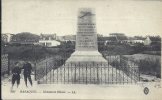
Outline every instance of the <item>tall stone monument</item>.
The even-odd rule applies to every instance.
[[[102,64],[107,65],[107,61],[103,58],[101,53],[98,52],[98,46],[97,37],[97,33],[95,15],[94,9],[88,8],[80,8],[78,13],[77,32],[76,39],[75,52],[72,54],[71,54],[70,58],[67,59],[66,64],[84,64],[96,64],[100,65]]]

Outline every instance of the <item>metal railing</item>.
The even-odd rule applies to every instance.
[[[10,67],[9,61],[10,63],[9,59],[8,54],[2,54],[1,57],[1,75],[8,74],[9,76],[10,72],[9,74],[10,69],[9,65]]]
[[[108,64],[106,65],[97,65],[93,63],[94,64],[88,64],[88,62],[83,65],[80,64],[82,62],[78,62],[79,64],[75,64],[74,65],[72,61],[71,64],[67,64],[65,65],[66,58],[63,59],[62,56],[58,57],[52,57],[41,60],[36,62],[35,79],[41,84],[132,84],[137,82],[138,81],[139,81],[140,74],[139,69],[136,65],[130,62],[123,59],[121,59],[123,58],[119,55],[115,56],[110,56],[106,58]],[[132,64],[127,64],[130,63]]]

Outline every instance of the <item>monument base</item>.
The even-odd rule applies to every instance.
[[[93,66],[93,65],[97,66],[95,65],[102,66],[107,66],[108,64],[108,63],[102,56],[102,54],[97,51],[75,51],[72,55],[71,53],[71,57],[67,59],[66,63],[64,64],[66,65],[75,66],[79,66],[77,65],[83,66],[88,65],[86,66],[90,65]]]

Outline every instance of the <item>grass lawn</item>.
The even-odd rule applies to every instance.
[[[141,73],[142,74],[156,76],[157,78],[161,78],[161,56],[155,55],[141,54],[136,54],[132,55],[123,55],[131,61],[134,62],[139,66]]]
[[[150,58],[156,60],[154,59],[159,59],[160,61],[161,57],[162,56],[157,55],[153,55],[143,54],[135,54],[131,55],[123,55],[129,59],[140,60],[147,59],[145,58]]]

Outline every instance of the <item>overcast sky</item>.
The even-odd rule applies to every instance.
[[[14,34],[22,32],[29,32],[40,35],[40,33],[47,34],[51,34],[55,33],[60,36],[74,34],[76,34],[77,26],[77,22],[78,8],[84,7],[91,8],[95,8],[96,12],[97,33],[105,35],[109,35],[109,33],[124,33],[128,36],[143,35],[141,36],[152,35],[158,35],[162,36],[162,1],[140,1],[136,0],[132,1],[107,0],[109,1],[103,0],[68,0],[64,1],[56,0],[2,0],[2,33],[10,33]]]

